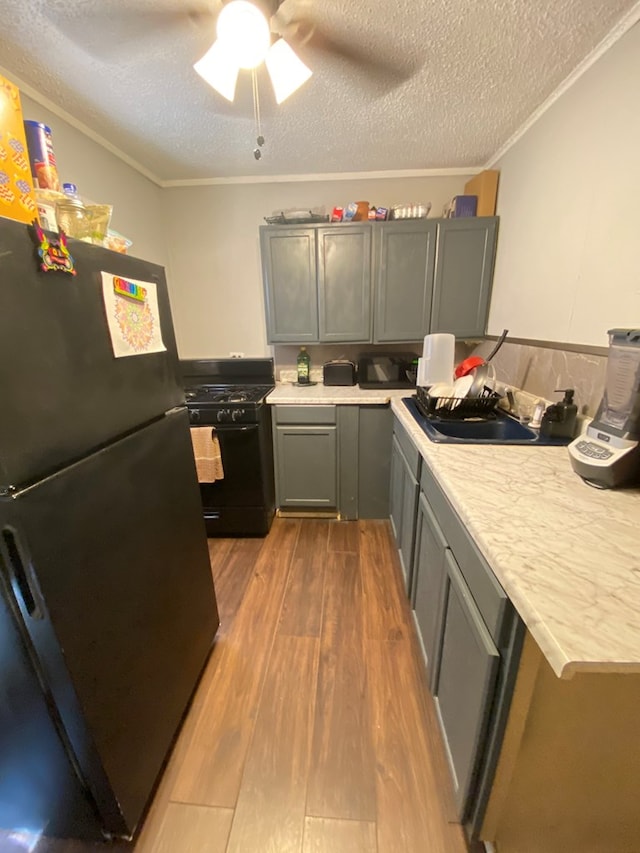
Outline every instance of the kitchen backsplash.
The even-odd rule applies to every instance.
[[[600,402],[604,387],[607,357],[536,346],[509,343],[508,338],[493,361],[498,381],[549,401],[559,400],[561,396],[554,393],[556,389],[574,388],[576,402],[581,414],[593,417]],[[414,352],[419,355],[422,351],[422,342],[388,345],[354,344],[308,345],[307,349],[310,355],[312,371],[320,371],[324,362],[334,359],[348,359],[356,363],[360,354],[376,350],[390,352]],[[282,370],[287,371],[285,381],[290,380],[290,371],[296,371],[296,360],[300,347],[296,345],[279,345],[274,347],[276,373],[278,380]],[[457,362],[473,352],[487,356],[496,342],[492,340],[478,344],[461,341],[456,343],[455,357]],[[321,374],[315,373],[314,378],[320,378]]]
[[[411,352],[418,356],[422,355],[423,341],[398,344],[312,344],[306,345],[311,361],[311,369],[321,369],[325,362],[338,359],[350,360],[357,365],[358,359],[361,354],[378,351],[379,352],[402,353]],[[275,345],[274,350],[276,377],[279,381],[283,381],[280,374],[283,369],[288,374],[292,370],[296,371],[296,359],[300,349],[300,345]],[[465,342],[456,342],[455,356],[457,360],[461,360],[471,352],[472,347]]]
[[[519,388],[534,396],[553,401],[561,400],[561,395],[555,393],[556,389],[575,388],[575,402],[581,414],[593,417],[600,402],[604,388],[607,359],[606,355],[601,356],[536,346],[509,343],[508,338],[493,360],[498,381]],[[478,345],[473,351],[484,356],[488,355],[496,341],[487,341]]]

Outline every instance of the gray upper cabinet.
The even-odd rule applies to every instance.
[[[265,303],[268,340],[275,343],[318,341],[318,318],[316,272],[315,230],[311,228],[287,229],[262,227],[260,231],[263,278],[265,289]]]
[[[444,220],[420,220],[334,224],[299,227],[261,226],[260,233],[268,342],[273,343],[305,343],[322,342],[383,343],[420,341],[428,332],[450,332],[459,337],[478,337],[485,334],[493,271],[498,219],[491,217]]]
[[[436,234],[437,226],[435,221],[417,220],[381,223],[374,226],[375,310],[373,342],[419,341],[430,331],[430,325]]]
[[[366,224],[362,226],[355,224],[328,228],[318,228],[317,233],[317,258],[319,325],[319,341],[324,342],[369,342],[371,338],[370,280],[371,276],[371,228]]]
[[[476,337],[485,335],[494,264],[497,224],[498,220],[494,217],[443,220],[438,223],[438,232],[431,325],[430,332],[448,332],[460,337]]]
[[[371,230],[369,224],[289,229],[277,227],[262,227],[260,233],[268,340],[273,343],[300,342],[369,342],[371,338]]]

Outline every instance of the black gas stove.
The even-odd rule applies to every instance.
[[[223,384],[207,384],[204,383],[184,388],[190,415],[190,420],[192,424],[217,423],[230,423],[234,422],[245,423],[255,422],[258,415],[258,407],[263,404],[266,397],[273,389],[273,385]]]
[[[211,427],[212,433],[219,440],[224,476],[212,483],[201,482],[200,487],[207,533],[211,536],[265,535],[269,530],[275,510],[271,413],[265,399],[274,387],[274,359],[199,359],[180,362],[191,428]]]

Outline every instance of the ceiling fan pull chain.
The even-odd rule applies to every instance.
[[[256,139],[258,147],[255,148],[253,152],[256,160],[261,159],[262,153],[260,149],[264,144],[265,141],[261,129],[260,104],[256,70],[252,69],[251,73],[252,77],[252,85],[254,109],[254,118],[257,136]]]

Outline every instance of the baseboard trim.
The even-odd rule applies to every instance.
[[[328,511],[321,511],[313,509],[307,510],[303,508],[297,509],[284,509],[278,508],[276,512],[277,517],[284,518],[310,518],[333,519],[340,519],[340,515],[336,510]]]

